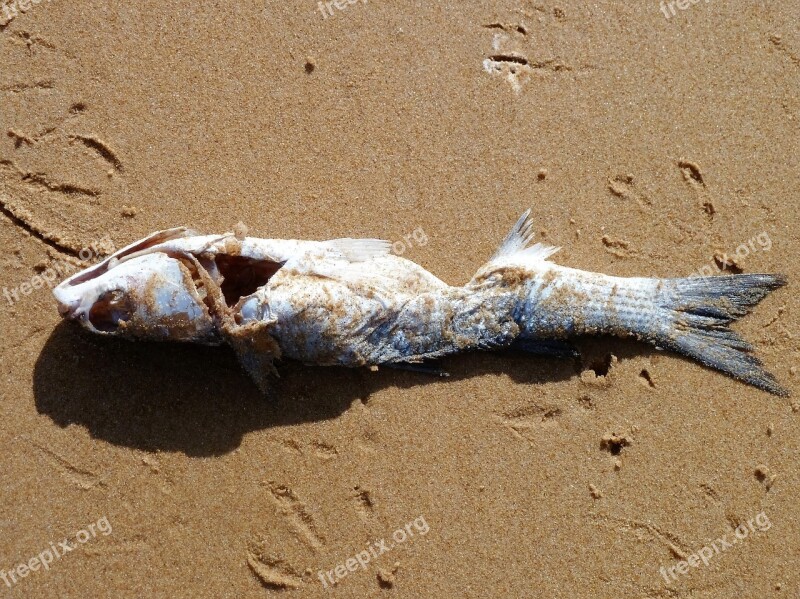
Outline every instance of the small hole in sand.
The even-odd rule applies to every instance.
[[[621,453],[622,449],[631,445],[631,441],[626,436],[613,433],[604,436],[601,441],[601,449],[605,450],[615,456],[619,455]]]
[[[646,368],[641,370],[639,377],[641,382],[651,388],[653,388],[656,386],[649,371]]]
[[[610,370],[613,359],[611,354],[607,354],[604,356],[590,359],[587,364],[587,370],[590,370],[594,372],[595,376],[600,377],[606,376]]]

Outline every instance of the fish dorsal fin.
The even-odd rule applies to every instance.
[[[388,254],[391,248],[391,244],[389,241],[377,239],[360,239],[342,238],[326,242],[332,247],[339,251],[349,262],[365,262]]]
[[[509,232],[492,258],[493,261],[501,258],[520,254],[529,259],[536,260],[545,260],[558,251],[560,248],[537,243],[529,246],[534,237],[533,224],[530,218],[531,210],[527,209],[521,216]]]
[[[514,254],[526,248],[533,238],[533,224],[530,218],[531,210],[527,209],[521,216],[506,236],[491,260]]]
[[[516,253],[517,255],[522,256],[529,260],[536,261],[544,261],[561,249],[561,247],[545,245],[540,243],[536,243]]]

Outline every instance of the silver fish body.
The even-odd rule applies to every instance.
[[[683,279],[621,278],[558,266],[547,259],[558,249],[531,243],[532,229],[528,211],[517,222],[490,261],[465,286],[450,286],[410,260],[389,254],[389,242],[372,239],[342,239],[323,242],[264,239],[231,235],[208,236],[181,229],[158,232],[123,249],[99,264],[67,279],[53,290],[62,314],[96,333],[134,338],[231,344],[245,368],[263,388],[268,382],[274,359],[284,357],[312,364],[355,366],[387,364],[412,364],[464,351],[517,347],[556,355],[565,351],[559,341],[580,335],[631,336],[683,354],[772,393],[786,393],[750,352],[754,349],[726,326],[747,312],[770,291],[786,283],[782,276],[762,274]]]

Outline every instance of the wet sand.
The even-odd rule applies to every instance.
[[[253,236],[294,238],[381,237],[449,283],[465,283],[495,249],[520,213],[532,206],[540,241],[562,247],[554,262],[620,276],[685,276],[693,273],[782,272],[791,280],[736,326],[783,385],[798,395],[798,251],[799,8],[778,3],[748,7],[717,1],[624,4],[564,2],[389,3],[385,2],[105,3],[17,2],[0,11],[0,263],[0,445],[4,457],[0,475],[0,590],[11,597],[666,597],[799,596],[800,399],[773,397],[684,359],[631,341],[580,339],[581,361],[557,361],[515,354],[477,354],[448,359],[449,380],[407,372],[311,368],[285,362],[270,397],[262,397],[227,349],[131,343],[95,338],[61,321],[48,287],[80,264],[160,229],[184,225],[209,233],[229,231],[241,220]]]

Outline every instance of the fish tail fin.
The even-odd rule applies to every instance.
[[[754,347],[727,326],[732,322],[745,315],[770,292],[785,285],[787,281],[783,275],[763,274],[740,274],[736,275],[709,277],[696,277],[673,280],[658,300],[661,308],[669,310],[671,318],[666,319],[654,334],[642,336],[660,346],[687,356],[751,385],[779,396],[788,396],[789,392],[779,384],[773,375],[764,369],[760,360],[752,354]]]

